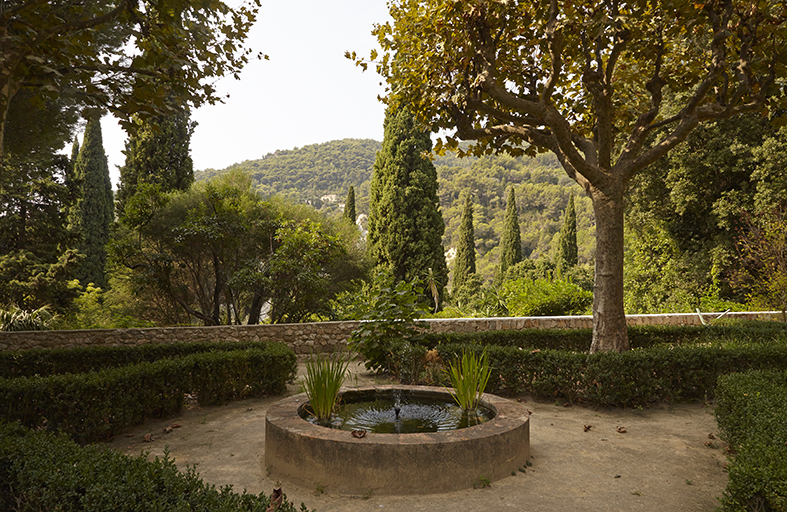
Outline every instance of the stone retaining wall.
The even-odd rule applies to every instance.
[[[270,340],[286,342],[298,354],[329,352],[344,345],[351,333],[358,325],[357,321],[241,326],[186,327],[132,329],[114,329],[55,331],[0,332],[0,350],[19,350],[37,348],[61,348],[81,346],[103,346],[136,345],[151,343],[246,341],[259,341]],[[432,332],[470,332],[535,328],[546,329],[564,328],[569,329],[592,328],[592,316],[564,316],[560,317],[528,317],[433,319],[426,320]],[[721,313],[705,313],[702,320],[698,314],[631,315],[627,316],[628,325],[701,325],[703,320],[709,323]],[[782,313],[776,312],[726,313],[727,318],[770,320],[780,321]]]

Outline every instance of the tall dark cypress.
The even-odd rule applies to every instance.
[[[190,120],[190,113],[186,110],[180,110],[173,115],[158,117],[153,121],[144,123],[137,122],[137,130],[130,135],[123,151],[126,158],[125,164],[120,170],[120,182],[117,199],[118,215],[123,214],[127,200],[136,193],[138,186],[144,184],[158,184],[162,191],[187,190],[194,181],[193,162],[190,153],[190,139],[196,124]]]
[[[356,216],[355,197],[354,187],[350,184],[348,191],[343,214],[343,217],[347,219],[354,224],[356,220]]]
[[[504,228],[501,238],[500,264],[498,278],[500,280],[504,279],[507,269],[514,265],[522,260],[521,237],[514,187],[510,186],[507,193],[506,206],[506,210],[504,220]]]
[[[439,200],[437,194],[437,175],[434,165],[426,156],[432,146],[429,133],[420,126],[412,114],[404,107],[394,109],[389,107],[386,113],[383,145],[376,157],[370,191],[370,205],[368,247],[377,265],[390,269],[396,279],[409,281],[414,278],[423,279],[431,274],[441,297],[447,282],[448,273],[442,241],[445,226],[439,208]]]
[[[555,261],[558,272],[561,272],[577,265],[578,261],[577,233],[576,216],[573,191],[569,198],[568,204],[565,212],[563,225],[559,234],[557,252]]]
[[[107,256],[106,247],[114,214],[114,204],[107,160],[104,150],[99,115],[93,114],[88,120],[82,145],[74,166],[74,176],[81,188],[72,217],[73,228],[81,239],[79,250],[85,257],[77,274],[81,284],[85,286],[91,282],[100,287],[106,288],[105,266]]]
[[[462,217],[458,235],[457,250],[456,256],[453,267],[453,289],[456,290],[465,283],[471,275],[476,273],[475,243],[474,239],[473,212],[474,209],[471,195],[467,193],[464,198],[464,203]]]

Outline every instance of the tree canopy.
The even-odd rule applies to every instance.
[[[168,97],[196,106],[221,100],[214,86],[214,80],[227,74],[237,76],[251,54],[242,44],[256,18],[260,0],[251,0],[233,9],[220,0],[189,2],[178,0],[153,0],[142,2],[134,0],[20,0],[0,7],[0,40],[3,50],[0,54],[0,156],[2,156],[7,113],[12,99],[22,88],[33,91],[40,102],[64,95],[86,105],[109,107],[125,126],[130,127],[130,115],[136,113],[144,117],[169,112]]]
[[[161,185],[161,191],[187,190],[194,181],[193,162],[190,153],[190,140],[196,123],[190,121],[190,113],[186,110],[178,110],[169,116],[158,116],[146,122],[136,120],[138,127],[129,136],[125,145],[125,164],[120,169],[120,182],[117,194],[117,208],[119,214],[123,212],[127,199],[136,193],[138,186],[144,183]]]
[[[464,202],[456,252],[456,256],[454,261],[452,270],[453,290],[458,290],[476,271],[475,238],[473,224],[473,202],[471,194],[465,192],[464,197]]]
[[[376,158],[370,192],[370,205],[368,243],[369,252],[379,267],[390,271],[398,281],[410,282],[414,279],[430,280],[436,287],[437,295],[441,295],[448,281],[448,273],[442,241],[445,226],[439,210],[439,202],[437,194],[437,175],[433,164],[426,156],[431,149],[432,144],[428,133],[417,122],[407,108],[388,108],[385,120],[385,137],[382,148]]]
[[[594,331],[591,351],[624,350],[629,348],[623,302],[623,201],[628,180],[682,142],[699,123],[767,109],[784,98],[776,78],[784,76],[786,21],[784,2],[731,0],[701,2],[590,0],[572,1],[480,0],[469,2],[434,0],[406,0],[389,4],[393,20],[374,29],[384,53],[370,55],[389,85],[388,103],[408,105],[419,119],[434,131],[449,130],[437,146],[457,147],[457,138],[475,141],[466,152],[475,154],[553,151],[568,175],[580,184],[593,201],[597,225],[596,276],[594,295]]]
[[[72,221],[72,228],[79,238],[79,250],[85,257],[77,274],[81,285],[86,286],[90,283],[105,289],[107,285],[105,270],[107,257],[106,246],[109,239],[111,226],[114,220],[114,202],[107,160],[104,150],[99,115],[93,115],[88,121],[82,145],[74,165],[74,180],[79,184],[76,203],[73,208]]]

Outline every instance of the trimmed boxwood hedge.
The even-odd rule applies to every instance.
[[[716,417],[724,439],[730,443],[733,455],[728,466],[729,481],[723,499],[723,510],[730,512],[757,510],[787,511],[787,371],[753,371],[727,375],[718,378]]]
[[[55,510],[63,512],[170,512],[174,511],[229,512],[265,512],[271,499],[263,493],[258,495],[233,493],[230,485],[217,490],[215,486],[203,483],[193,468],[180,473],[169,455],[150,461],[144,456],[130,457],[96,445],[79,446],[65,436],[40,431],[34,432],[15,424],[0,425],[0,510]],[[296,507],[288,500],[284,499],[278,511],[283,512],[296,512]],[[301,504],[300,511],[307,512],[306,506]]]
[[[631,349],[647,348],[664,345],[674,346],[704,344],[739,344],[787,342],[787,325],[779,322],[734,321],[710,326],[634,326],[627,328]],[[524,329],[518,330],[487,331],[468,333],[426,333],[415,343],[432,349],[441,344],[460,343],[475,343],[481,345],[510,346],[534,349],[544,349],[579,352],[587,352],[591,344],[592,336],[592,329]]]
[[[215,352],[258,348],[263,349],[269,342],[198,342],[196,343],[155,343],[133,346],[102,346],[49,349],[37,349],[0,352],[0,377],[9,378],[39,375],[43,376],[70,373],[79,373],[119,367],[146,362],[152,362],[162,359],[179,357],[202,352]]]
[[[478,353],[486,347],[493,371],[487,389],[491,392],[514,394],[524,392],[543,398],[587,402],[595,405],[616,406],[640,406],[659,401],[680,401],[712,398],[719,375],[751,369],[787,369],[787,328],[782,324],[748,325],[742,326],[632,328],[631,332],[632,344],[647,346],[622,353],[602,353],[590,355],[583,351],[568,349],[585,338],[589,345],[590,331],[517,331],[455,335],[429,335],[415,342],[401,341],[391,342],[385,368],[405,382],[417,382],[424,368],[425,354],[428,349],[435,349],[443,361],[451,361],[467,349]]]
[[[282,343],[270,343],[261,348],[216,352],[207,352],[85,373],[0,379],[0,417],[8,421],[18,421],[28,428],[44,428],[65,432],[79,442],[108,437],[116,434],[120,428],[142,422],[144,418],[177,412],[183,406],[186,393],[195,395],[201,404],[216,404],[243,398],[282,393],[288,381],[294,377],[297,366],[295,353]]]
[[[718,375],[749,369],[787,368],[787,345],[763,345],[759,346],[722,348],[697,346],[673,347],[656,347],[619,353],[586,354],[551,350],[526,350],[516,347],[487,346],[493,372],[488,386],[489,390],[511,394],[526,392],[535,396],[587,402],[597,405],[618,406],[639,406],[654,402],[712,398]],[[481,351],[481,346],[468,344],[438,345],[437,350],[443,361],[450,361],[466,350]]]

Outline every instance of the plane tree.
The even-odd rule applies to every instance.
[[[699,123],[728,118],[745,112],[766,112],[780,107],[784,97],[779,79],[784,76],[787,57],[787,8],[783,2],[772,0],[400,0],[388,2],[392,20],[373,29],[383,52],[372,51],[371,60],[388,83],[387,103],[406,105],[424,124],[442,136],[435,150],[451,148],[462,154],[522,153],[554,152],[566,172],[591,197],[597,225],[592,351],[623,351],[629,349],[623,299],[624,200],[628,181],[680,144]],[[350,52],[348,56],[365,69],[370,62]],[[467,149],[458,147],[458,139],[473,141]]]

